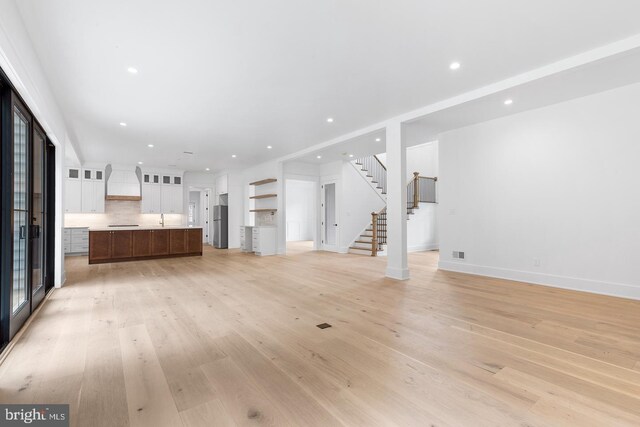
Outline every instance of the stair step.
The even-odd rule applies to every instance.
[[[370,239],[369,241],[363,240],[358,240],[354,241],[354,243],[359,244],[365,244],[371,246],[372,242]]]
[[[364,249],[352,247],[349,248],[349,253],[351,254],[364,255],[371,256],[372,252],[371,249],[366,250]]]

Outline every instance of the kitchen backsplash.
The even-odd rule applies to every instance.
[[[69,213],[65,214],[64,222],[66,227],[98,227],[119,224],[135,224],[143,226],[151,226],[160,225],[160,214],[141,214],[141,201],[127,201],[105,200],[105,213],[94,214],[80,213]],[[183,225],[184,216],[179,214],[165,214],[165,225]]]
[[[270,212],[258,212],[255,216],[255,225],[258,226],[272,226],[276,225],[275,214],[274,214]]]

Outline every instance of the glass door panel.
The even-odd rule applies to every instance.
[[[44,227],[44,212],[45,208],[44,197],[45,180],[44,167],[44,162],[45,140],[44,133],[34,125],[32,153],[32,184],[31,207],[31,285],[33,301],[32,306],[33,310],[44,297],[44,270],[45,262],[44,237],[43,233]]]
[[[29,199],[28,164],[29,120],[16,105],[13,110],[13,202],[12,210],[13,222],[13,261],[11,299],[10,337],[12,337],[24,322],[31,312],[28,269],[29,241]]]

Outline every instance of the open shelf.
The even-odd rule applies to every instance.
[[[275,212],[278,210],[274,208],[265,208],[263,209],[253,209],[249,211],[251,212]]]
[[[273,178],[269,178],[262,180],[253,182],[248,185],[250,185],[257,186],[275,182],[277,182],[277,179]]]
[[[275,193],[271,194],[266,194],[258,195],[250,197],[250,199],[260,199],[273,198],[277,197],[277,194],[273,194]]]

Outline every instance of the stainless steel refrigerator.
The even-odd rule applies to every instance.
[[[214,206],[213,213],[214,241],[214,247],[217,248],[224,249],[228,248],[228,206],[216,205],[218,206]]]

